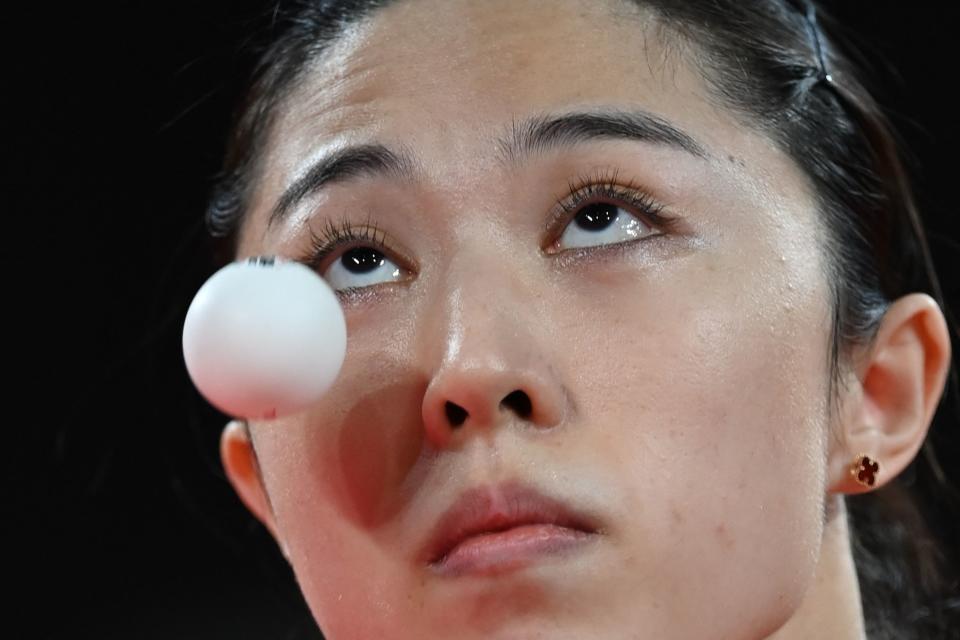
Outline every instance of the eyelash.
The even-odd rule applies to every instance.
[[[618,183],[619,169],[601,170],[594,174],[579,174],[576,182],[568,181],[568,195],[558,203],[551,214],[551,222],[546,226],[551,235],[556,231],[566,226],[585,204],[594,204],[608,200],[624,203],[637,210],[647,223],[661,231],[660,235],[670,232],[676,225],[677,219],[664,213],[665,206],[654,199],[644,187],[630,180],[622,184]],[[590,252],[613,246],[630,245],[632,241],[571,250],[575,252]],[[634,242],[639,242],[656,236],[645,236]]]
[[[659,229],[662,233],[612,245],[627,245],[653,238],[669,232],[676,222],[676,218],[663,213],[665,206],[657,202],[643,187],[628,180],[623,186],[617,183],[618,169],[579,176],[576,182],[568,181],[568,195],[558,203],[551,213],[547,229],[551,233],[567,224],[585,203],[593,204],[606,200],[620,201],[637,210],[648,223]],[[371,246],[379,250],[389,251],[384,241],[385,235],[369,215],[365,224],[356,226],[345,216],[337,223],[324,218],[324,228],[319,234],[310,228],[311,239],[308,253],[301,261],[316,268],[338,248],[344,245],[355,243],[359,246]],[[609,244],[570,250],[578,253],[600,250]]]
[[[306,261],[310,265],[318,266],[330,254],[340,246],[354,242],[368,244],[378,249],[387,250],[384,240],[385,236],[374,221],[368,216],[367,222],[359,227],[352,224],[345,215],[338,224],[325,218],[323,231],[319,234],[310,229],[311,237],[311,244]],[[378,239],[377,233],[381,234]]]

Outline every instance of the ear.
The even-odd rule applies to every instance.
[[[828,480],[830,492],[849,494],[863,493],[884,486],[907,467],[920,449],[942,395],[951,360],[949,334],[944,316],[935,300],[926,294],[913,293],[897,299],[885,313],[873,342],[855,357],[854,375],[844,392],[839,438],[833,444],[829,455]],[[863,486],[849,472],[856,458],[861,452],[880,464],[874,486]]]
[[[243,421],[233,420],[227,424],[221,435],[220,444],[220,452],[222,463],[228,479],[243,503],[268,530],[281,547],[286,557],[287,553],[285,544],[279,536],[272,508],[267,494],[247,423]]]

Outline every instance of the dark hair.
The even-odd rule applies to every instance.
[[[655,25],[700,72],[718,106],[727,108],[745,125],[766,134],[809,176],[825,226],[833,318],[829,354],[831,407],[851,347],[870,343],[890,302],[911,291],[926,291],[945,307],[909,181],[903,142],[862,80],[863,72],[852,60],[862,55],[840,39],[838,21],[810,3],[784,0],[633,0],[633,4],[650,12]],[[957,496],[940,469],[928,437],[921,456],[902,475],[879,491],[847,498],[852,543],[869,637],[874,640],[948,637],[960,600],[947,597],[954,588],[943,568],[948,552],[937,545],[920,512],[924,492],[937,492],[942,507]],[[223,168],[217,179],[206,215],[208,232],[217,239],[216,262],[221,265],[235,258],[237,232],[246,210],[275,113],[309,67],[346,28],[396,0],[314,0],[276,7],[253,72],[253,83],[236,112]],[[950,380],[956,391],[956,372],[952,368]]]

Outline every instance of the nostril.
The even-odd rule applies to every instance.
[[[467,412],[461,407],[451,402],[447,401],[445,404],[445,411],[447,418],[453,427],[458,427],[462,425],[467,416]]]
[[[529,397],[523,390],[518,390],[511,393],[504,398],[501,404],[513,408],[518,415],[524,418],[528,418],[532,411],[532,405]]]

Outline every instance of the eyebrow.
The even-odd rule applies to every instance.
[[[519,121],[513,120],[508,134],[496,140],[501,165],[516,167],[532,155],[542,154],[549,150],[572,147],[583,142],[605,139],[633,140],[668,147],[701,159],[712,157],[704,145],[675,125],[660,117],[644,110],[612,108],[554,114],[538,114]],[[405,146],[393,151],[384,144],[374,142],[349,146],[339,149],[316,161],[284,190],[271,212],[267,228],[280,221],[304,199],[331,184],[342,183],[362,177],[390,177],[412,183],[419,182],[421,161]]]

